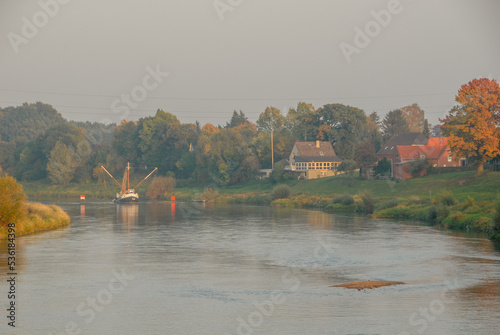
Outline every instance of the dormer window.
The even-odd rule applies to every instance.
[[[319,153],[322,157],[324,155],[322,151],[319,152]]]

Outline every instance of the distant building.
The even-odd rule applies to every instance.
[[[426,136],[419,132],[409,132],[407,133],[397,134],[387,141],[376,154],[379,161],[385,158],[389,161],[396,160],[397,154],[397,146],[419,145],[423,145],[427,144],[429,140]]]
[[[337,156],[330,142],[326,141],[317,141],[315,142],[296,142],[289,157],[290,170],[300,174],[300,176],[309,179],[314,179],[323,177],[336,175],[338,165],[342,162]]]
[[[406,133],[395,136],[388,141],[377,154],[379,160],[386,158],[391,162],[393,174],[393,178],[404,180],[412,177],[411,170],[411,164],[417,162],[422,159],[427,159],[435,168],[463,166],[467,164],[466,158],[459,157],[451,152],[447,144],[447,138],[443,137],[433,138],[427,139],[422,133]],[[423,170],[422,174],[426,173]]]

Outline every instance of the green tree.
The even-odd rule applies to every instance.
[[[194,124],[181,124],[174,115],[158,110],[154,117],[143,118],[139,120],[137,127],[137,141],[139,156],[137,159],[138,163],[157,167],[162,175],[170,171],[179,175],[179,169],[185,161],[182,161],[182,157],[196,145],[198,138],[198,127]]]
[[[317,124],[317,113],[313,105],[303,102],[299,102],[296,109],[289,109],[285,121],[285,128],[291,133],[293,137],[302,141],[312,141],[316,139],[318,127]]]
[[[377,175],[378,174],[385,176],[389,176],[390,175],[392,166],[391,167],[391,162],[387,160],[388,159],[384,157],[382,160],[378,161],[374,169],[374,171]]]
[[[49,173],[49,177],[55,184],[62,185],[66,185],[73,179],[75,170],[75,164],[74,158],[72,154],[65,144],[61,140],[56,143],[50,154],[49,161],[47,165],[47,169]]]
[[[423,136],[424,135],[429,138],[430,136],[431,138],[431,134],[430,130],[431,126],[426,118],[424,121],[423,131],[422,129]]]
[[[283,163],[279,162],[275,164],[275,166],[270,175],[270,181],[275,184],[278,183],[279,183],[285,180],[285,166]]]
[[[285,117],[282,115],[280,110],[274,107],[267,107],[264,112],[260,114],[257,120],[257,128],[259,132],[263,132],[270,133],[271,131],[278,132],[281,130],[284,125],[285,121]]]
[[[195,151],[196,155],[196,172],[200,181],[214,183],[220,186],[231,184],[244,180],[248,171],[246,158],[253,155],[252,154],[249,144],[243,135],[232,128],[224,128],[217,132],[202,132]]]
[[[348,106],[341,104],[327,104],[318,110],[318,126],[325,125],[331,128],[327,138],[332,142],[337,156],[344,160],[354,160],[355,147],[358,142],[362,141],[365,135],[365,129],[367,122],[367,118],[365,114],[362,110],[355,107]]]
[[[243,111],[240,110],[239,113],[235,110],[233,113],[231,118],[230,121],[226,123],[226,128],[231,128],[239,126],[248,122],[248,119],[243,112]]]
[[[404,133],[409,132],[409,127],[407,122],[401,110],[397,109],[391,111],[387,113],[382,122],[382,127],[381,125],[383,136],[384,141],[388,140],[395,135]]]

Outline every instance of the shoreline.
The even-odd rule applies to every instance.
[[[36,202],[25,202],[24,206],[25,213],[15,221],[15,232],[14,234],[15,238],[31,235],[66,227],[70,225],[70,216],[58,206],[53,204],[49,205]],[[0,227],[0,240],[7,240],[9,237],[9,228]]]
[[[322,210],[328,213],[349,213],[393,220],[415,220],[434,227],[467,232],[478,232],[493,236],[495,232],[496,213],[500,211],[500,198],[497,189],[500,189],[500,173],[490,172],[475,178],[472,170],[454,173],[433,174],[403,181],[371,180],[361,180],[352,176],[341,176],[302,181],[292,180],[281,184],[289,188],[289,194],[278,199],[272,193],[278,187],[267,180],[253,181],[245,184],[229,186],[214,189],[192,184],[175,189],[170,193],[157,200],[169,200],[172,195],[179,201],[205,200],[209,202],[284,207]],[[105,201],[111,199],[114,190],[110,188],[106,189],[96,183],[83,185],[73,184],[66,187],[56,187],[45,182],[23,182],[23,188],[30,199],[79,200],[80,194],[86,194],[87,200]],[[145,200],[145,194],[138,193]]]

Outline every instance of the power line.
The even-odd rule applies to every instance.
[[[171,100],[194,101],[300,101],[323,100],[336,100],[359,99],[372,99],[395,98],[409,97],[430,96],[450,95],[454,96],[455,93],[424,93],[422,94],[389,95],[385,96],[363,96],[341,97],[320,97],[298,98],[211,98],[189,97],[147,97],[147,99],[156,100]],[[118,95],[85,94],[77,93],[58,92],[38,91],[24,90],[0,89],[0,91],[23,93],[40,94],[47,94],[69,96],[97,97],[106,98],[118,98]]]
[[[112,108],[80,106],[51,104],[54,108],[59,109],[63,108],[82,109],[86,110],[84,114],[94,115],[121,116],[147,116],[147,115],[135,113],[133,112],[143,112],[154,113],[158,110],[163,108],[143,109],[131,109],[127,112],[121,113],[115,113],[110,109]],[[165,111],[174,114],[181,114],[185,115],[187,114],[195,116],[200,116],[204,114],[210,114],[211,118],[227,118],[228,111],[206,111],[200,110],[196,111],[190,110],[167,110]],[[422,106],[421,109],[440,108],[450,108],[450,105],[441,105],[437,106]],[[376,111],[374,112],[385,112],[390,110],[393,108],[386,108],[382,109],[370,109],[366,112]],[[442,114],[448,111],[425,111],[426,114]],[[64,110],[64,114],[82,114],[82,111],[72,111]],[[22,105],[25,102],[14,102],[0,101],[1,103]],[[88,112],[88,110],[104,111],[109,111],[109,113],[95,112]],[[213,114],[225,114],[222,116],[218,116]]]

